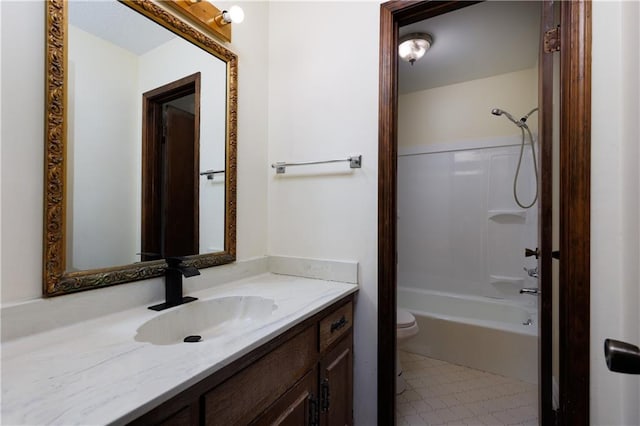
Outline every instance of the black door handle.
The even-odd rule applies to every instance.
[[[640,348],[631,344],[611,339],[606,339],[604,344],[605,358],[607,366],[611,371],[616,372],[630,374],[640,374]]]

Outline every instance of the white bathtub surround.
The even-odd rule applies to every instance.
[[[322,260],[296,257],[276,256],[269,256],[268,261],[269,271],[273,273],[334,281],[356,284],[358,283],[358,262],[352,261]]]
[[[520,135],[512,137],[466,141],[437,145],[413,146],[403,151],[398,160],[398,281],[401,286],[459,294],[524,301],[534,301],[519,293],[519,289],[525,287],[537,287],[537,280],[527,275],[523,268],[534,268],[537,260],[524,257],[524,248],[537,248],[537,204],[526,210],[519,208],[513,199],[513,180],[518,161],[520,148]],[[518,183],[519,198],[524,202],[529,202],[535,194],[535,184],[530,147],[525,147]]]
[[[402,347],[408,351],[433,358],[498,374],[534,384],[538,381],[537,363],[538,347],[538,320],[536,307],[477,297],[471,297],[398,287],[398,306],[409,311],[415,316],[420,332]]]
[[[340,298],[357,291],[357,285],[271,274],[264,274],[255,277],[193,293],[202,300],[234,296],[251,296],[273,299],[277,307],[264,322],[256,322],[236,332],[210,338],[194,344],[180,343],[169,345],[156,345],[135,341],[136,330],[147,321],[167,312],[154,312],[143,306],[67,327],[18,339],[2,345],[2,424],[123,424],[144,413],[298,323],[318,312]],[[188,305],[171,308],[180,309]]]
[[[75,324],[139,306],[145,306],[162,302],[164,297],[164,277],[159,277],[152,280],[139,281],[100,289],[45,299],[39,299],[5,305],[1,309],[1,336],[2,342]],[[302,277],[357,284],[358,262],[317,260],[277,256],[273,263],[268,255],[221,266],[201,270],[201,275],[182,280],[185,295],[234,281],[269,272]]]

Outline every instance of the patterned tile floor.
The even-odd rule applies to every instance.
[[[403,368],[403,375],[407,383],[407,390],[402,394],[397,396],[396,405],[396,422],[398,426],[449,425],[488,425],[492,426],[509,425],[538,426],[537,386],[517,380],[405,352],[400,352],[400,357]]]

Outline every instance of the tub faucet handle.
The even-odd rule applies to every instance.
[[[530,269],[525,267],[523,267],[523,269],[529,276],[534,278],[538,278],[538,269],[537,267],[531,268]]]

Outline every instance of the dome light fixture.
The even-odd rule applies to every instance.
[[[416,60],[420,59],[433,44],[433,37],[427,33],[411,33],[401,37],[399,41],[398,52],[401,59],[408,62],[412,65],[414,64]]]

